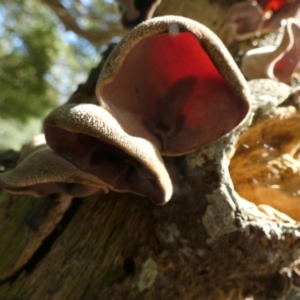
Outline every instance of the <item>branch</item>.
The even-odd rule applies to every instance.
[[[65,27],[67,31],[71,31],[75,33],[79,36],[86,39],[91,43],[95,45],[102,45],[110,41],[113,36],[120,35],[124,33],[120,26],[114,28],[110,28],[105,31],[101,30],[86,30],[80,27],[76,21],[73,16],[71,16],[67,8],[63,6],[59,0],[42,0],[40,1],[50,7],[53,12],[54,12]]]

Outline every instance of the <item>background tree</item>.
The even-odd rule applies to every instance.
[[[64,6],[58,1],[44,1],[40,2],[35,0],[23,1],[13,1],[0,0],[0,24],[1,28],[0,37],[0,129],[0,150],[12,148],[17,149],[34,135],[40,132],[41,128],[40,121],[52,108],[65,101],[80,82],[84,80],[89,69],[99,61],[101,48],[114,37],[117,38],[123,31],[119,23],[120,18],[116,5],[109,1],[92,1],[88,3],[84,1],[64,1]]]

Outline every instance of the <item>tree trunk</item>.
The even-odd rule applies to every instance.
[[[265,210],[243,199],[235,192],[228,169],[229,159],[233,152],[241,131],[246,129],[246,125],[207,147],[187,155],[164,160],[175,187],[175,194],[171,202],[162,207],[156,207],[146,199],[129,193],[115,193],[72,200],[64,195],[35,199],[28,196],[12,196],[3,191],[0,192],[0,299],[58,299],[117,299],[161,299],[165,300],[194,299],[244,299],[248,296],[258,299],[278,299],[288,293],[291,285],[291,265],[300,256],[300,228],[299,223],[272,208]],[[223,23],[228,7],[208,0],[188,1],[163,0],[157,11],[157,15],[172,14],[187,16],[202,22],[217,33]],[[280,103],[293,93],[283,91],[279,84],[271,93]],[[86,94],[93,103],[95,95],[89,95],[85,88],[89,84],[93,85],[97,76],[93,75],[88,83],[80,87],[73,97]],[[255,123],[273,108],[261,105],[260,115],[256,114]],[[256,96],[261,94],[258,86]],[[251,123],[252,114],[247,124]]]

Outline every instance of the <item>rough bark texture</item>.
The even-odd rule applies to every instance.
[[[241,132],[250,124],[253,113],[249,118],[248,124],[210,146],[185,156],[164,160],[175,187],[174,199],[164,207],[155,207],[146,199],[130,194],[111,193],[107,195],[90,197],[85,199],[74,199],[72,203],[63,196],[51,197],[37,200],[27,196],[17,197],[0,192],[0,299],[117,299],[173,299],[245,299],[247,295],[257,299],[279,299],[288,293],[291,285],[291,267],[300,255],[300,225],[290,217],[270,206],[260,206],[243,199],[235,192],[228,170],[229,159]],[[199,20],[217,32],[222,24],[226,11],[226,6],[221,6],[216,2],[163,0],[156,14],[179,14]],[[271,111],[272,107],[284,101],[292,91],[279,85],[273,86],[266,92],[274,101],[261,101],[267,90],[258,83],[252,86],[256,122]],[[69,101],[78,103],[82,100],[93,103],[95,99],[92,90],[99,67],[90,77],[86,85],[82,85]]]

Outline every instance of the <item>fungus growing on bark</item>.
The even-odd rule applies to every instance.
[[[289,18],[294,17],[299,13],[300,7],[300,0],[289,1],[285,0],[273,1],[275,0],[264,0],[252,1],[252,0],[235,4],[230,9],[227,15],[226,22],[220,33],[221,40],[227,45],[231,43],[235,40],[241,41],[247,39],[257,36],[275,31],[283,26],[282,20]]]
[[[119,8],[122,13],[122,25],[126,28],[132,28],[142,22],[148,19],[152,18],[154,12],[156,8],[161,2],[161,0],[117,0],[117,2],[119,6]]]
[[[45,140],[43,135],[38,135],[31,144],[23,149],[21,155],[20,159],[16,167],[0,174],[0,188],[16,194],[29,194],[37,197],[52,194],[61,193],[77,197],[85,197],[97,193],[104,193],[108,192],[108,187],[98,178],[77,168],[72,164],[55,153],[45,144]]]
[[[292,75],[299,64],[300,58],[300,45],[299,41],[300,35],[300,28],[295,19],[289,18],[284,29],[284,34],[281,42],[279,46],[267,46],[254,49],[247,52],[243,58],[241,65],[241,70],[248,79],[267,78],[278,80],[282,82],[290,82]]]
[[[79,105],[66,104],[54,110],[45,120],[45,134],[50,147],[72,162],[81,169],[98,177],[108,185],[112,190],[121,191],[128,191],[148,197],[156,204],[164,204],[170,199],[173,191],[172,184],[163,162],[160,154],[150,142],[141,138],[128,135],[111,115],[101,107],[87,104]]]
[[[96,92],[102,107],[85,104],[77,106],[73,105],[64,105],[53,112],[45,119],[45,133],[48,145],[81,169],[98,177],[116,191],[128,191],[149,197],[156,204],[164,204],[171,198],[173,191],[172,183],[160,155],[173,156],[181,155],[193,151],[218,139],[227,134],[243,122],[249,111],[249,92],[247,84],[232,58],[220,40],[206,27],[189,19],[178,17],[162,17],[145,22],[129,33],[112,52],[108,58],[101,73]]]
[[[102,106],[113,115],[127,132],[134,136],[140,136],[152,142],[162,154],[168,156],[181,155],[195,150],[202,146],[206,145],[227,134],[244,120],[249,110],[249,93],[247,84],[228,51],[215,34],[201,24],[186,18],[169,16],[156,18],[142,24],[126,36],[117,47],[113,50],[102,71],[96,89],[97,96]]]

